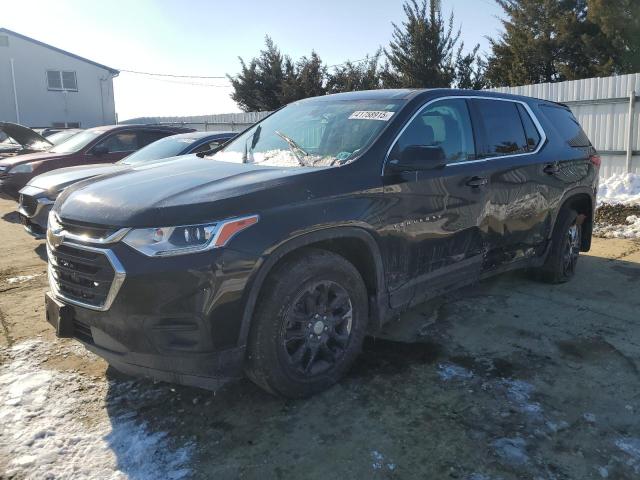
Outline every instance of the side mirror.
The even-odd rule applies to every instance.
[[[92,149],[92,153],[97,156],[101,156],[109,153],[109,148],[105,145],[97,145]]]
[[[394,171],[409,171],[426,170],[440,168],[446,166],[446,156],[442,148],[438,146],[416,145],[411,145],[406,147],[400,152],[399,159],[391,160],[388,165]]]

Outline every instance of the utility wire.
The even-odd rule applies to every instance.
[[[158,77],[183,78],[186,79],[223,79],[228,80],[228,76],[213,76],[191,75],[182,75],[163,73],[152,72],[148,72],[124,69],[119,69],[120,72],[124,72],[134,74]],[[333,68],[348,64],[349,63],[353,64],[362,62],[370,59],[373,57],[368,57],[358,60],[348,61],[341,63],[327,66],[327,68]],[[209,86],[215,86],[213,85],[206,85]]]

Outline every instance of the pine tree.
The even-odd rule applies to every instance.
[[[486,76],[488,83],[494,86],[515,85],[559,81],[563,79],[555,65],[560,50],[556,37],[555,20],[558,16],[559,1],[555,0],[496,0],[507,17],[501,21],[505,31],[499,39],[490,39],[492,52],[488,59]]]
[[[265,36],[265,47],[257,58],[252,59],[247,67],[243,59],[239,58],[241,65],[241,72],[236,78],[228,77],[234,89],[232,99],[245,111],[268,111],[276,109],[282,106],[282,87],[285,76],[284,67],[285,63],[290,64],[290,59],[283,56],[270,37]]]
[[[487,80],[490,85],[497,86],[552,82],[634,72],[640,70],[640,0],[496,0],[506,14],[502,22],[505,31],[500,38],[491,40],[492,51],[487,62]]]
[[[328,73],[327,86],[327,93],[336,93],[360,90],[365,90],[378,89],[382,87],[379,62],[383,51],[379,50],[372,56],[367,55],[365,59],[359,62],[354,62],[348,61],[341,65],[335,67],[333,73]]]
[[[384,52],[389,63],[386,74],[386,83],[406,87],[422,88],[427,87],[450,87],[455,78],[455,61],[454,54],[456,45],[460,36],[460,30],[454,31],[452,13],[448,21],[443,18],[438,0],[409,0],[402,5],[407,19],[400,25],[393,23],[392,41]]]

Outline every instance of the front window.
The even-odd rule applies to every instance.
[[[165,158],[172,157],[178,155],[192,144],[196,140],[193,138],[178,138],[166,137],[142,148],[136,152],[128,156],[119,163],[133,165]]]
[[[302,166],[313,167],[324,167],[349,163],[359,156],[373,141],[404,103],[398,101],[378,100],[330,100],[323,99],[317,100],[296,102],[273,114],[232,141],[210,158],[216,160],[237,163],[251,163],[269,166],[296,167]]]
[[[50,151],[54,153],[74,153],[79,151],[105,132],[101,130],[85,130],[73,136],[67,140],[53,147]]]

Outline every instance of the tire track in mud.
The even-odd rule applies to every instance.
[[[2,334],[6,341],[9,347],[13,346],[14,342],[14,341],[10,333],[7,321],[5,316],[2,310],[0,308],[0,326],[2,329]]]

